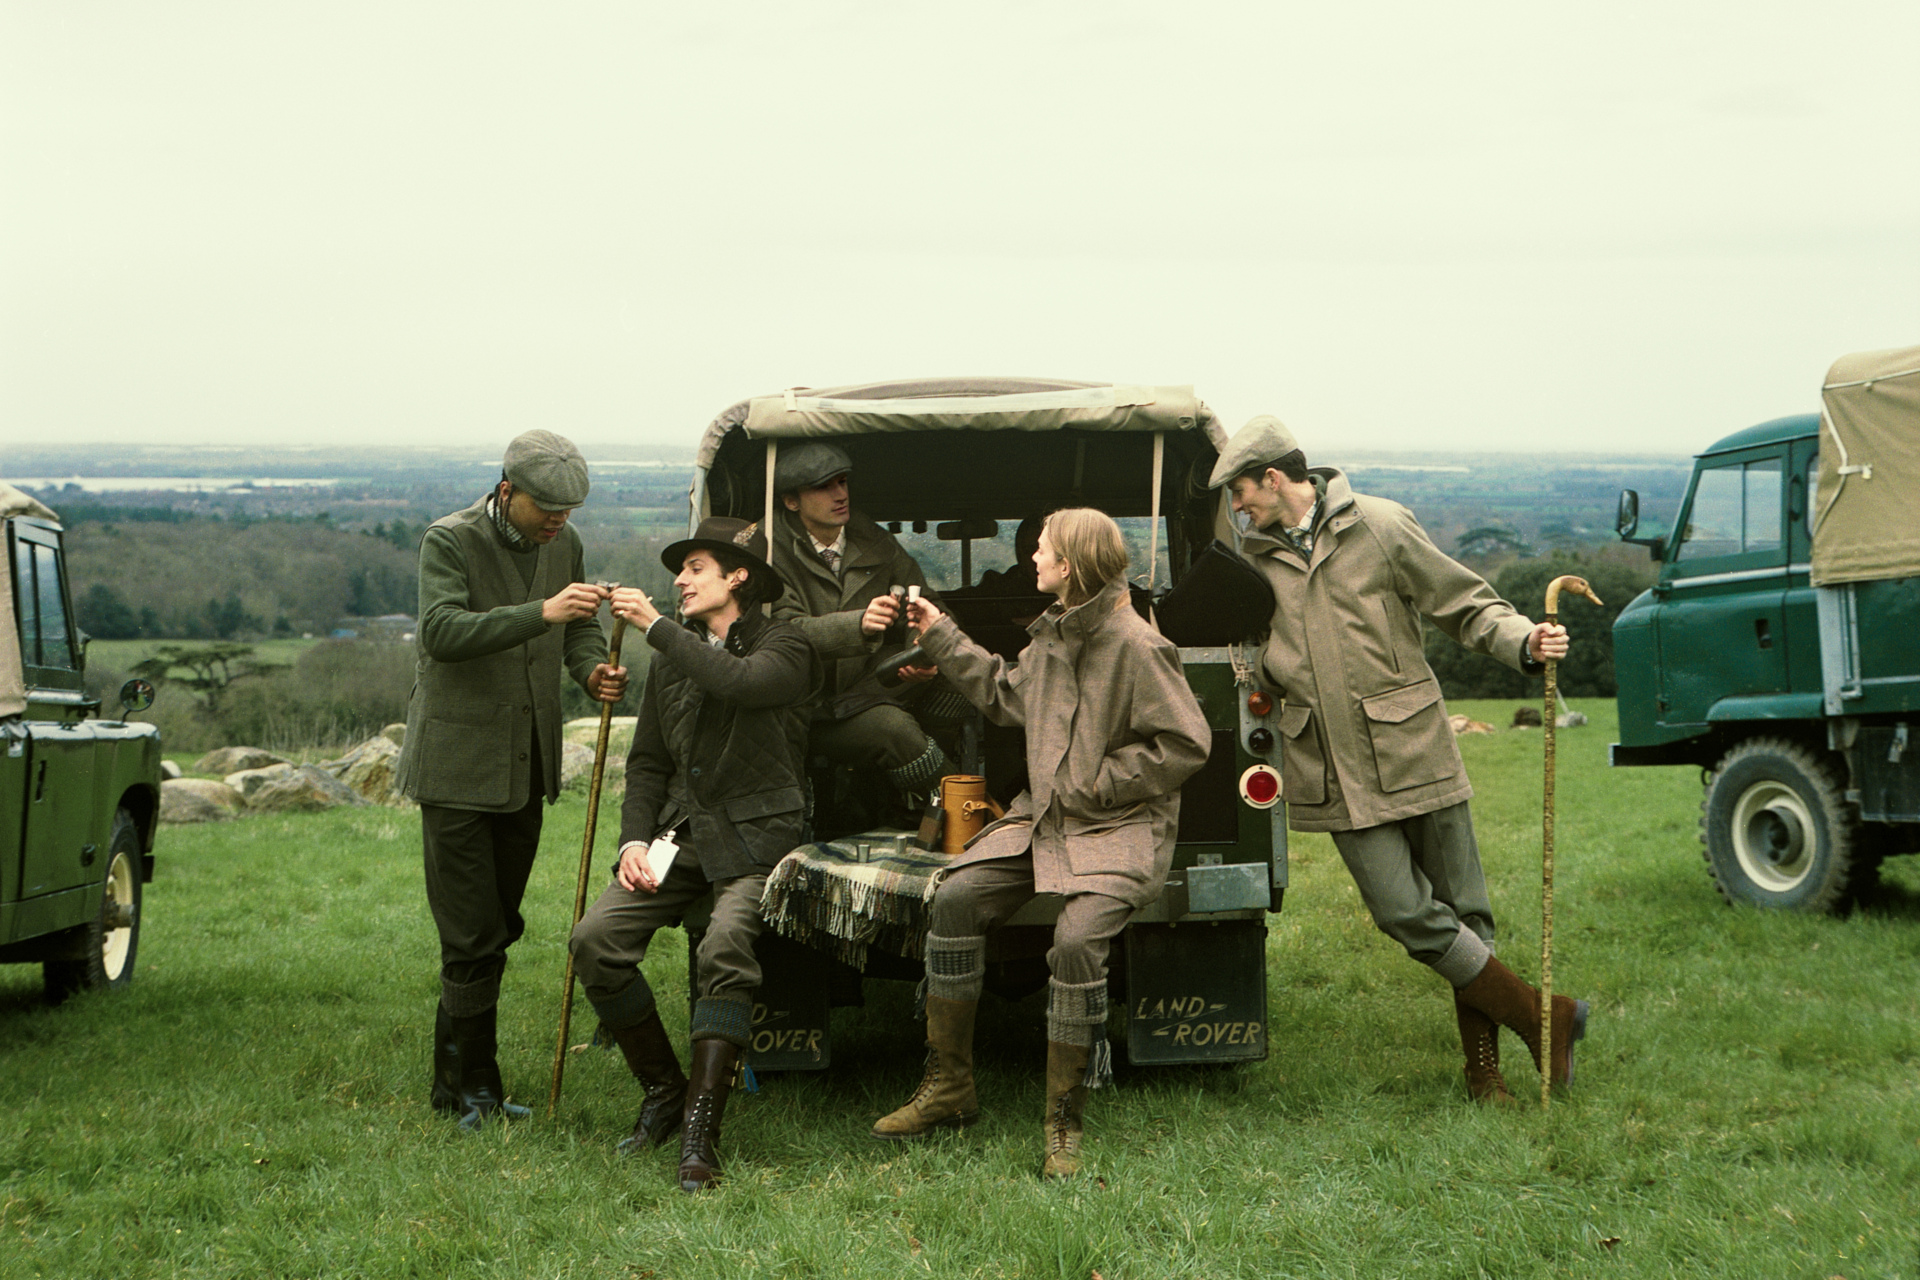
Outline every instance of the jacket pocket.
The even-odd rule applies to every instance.
[[[805,805],[804,793],[800,787],[781,787],[743,796],[731,797],[722,802],[728,820],[737,823],[803,810]]]
[[[1314,726],[1312,709],[1302,704],[1284,703],[1278,720],[1282,736],[1282,799],[1290,804],[1318,805],[1326,800],[1326,762],[1318,734]]]
[[[452,716],[431,716],[422,720],[417,769],[416,798],[425,803],[496,808],[509,802],[514,753],[513,708],[507,704],[461,708]]]
[[[1364,698],[1361,704],[1367,723],[1382,791],[1393,792],[1442,781],[1455,775],[1460,769],[1458,752],[1443,714],[1444,706],[1437,681],[1431,679]]]
[[[1106,874],[1117,875],[1145,884],[1153,878],[1156,849],[1152,822],[1143,812],[1138,818],[1122,822],[1097,822],[1068,818],[1064,824],[1064,842],[1070,869],[1075,876]]]

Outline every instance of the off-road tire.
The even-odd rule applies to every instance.
[[[1855,870],[1855,812],[1845,801],[1840,767],[1826,754],[1787,739],[1768,737],[1745,740],[1727,753],[1707,781],[1703,798],[1700,836],[1706,861],[1722,896],[1731,904],[1832,913],[1846,907]]]
[[[81,927],[80,949],[73,958],[47,959],[43,964],[46,998],[56,1003],[78,990],[119,989],[130,983],[135,969],[142,913],[142,859],[139,838],[133,817],[123,808],[116,811],[106,855],[101,908],[87,925]],[[131,909],[131,923],[119,928],[108,927],[116,902]]]

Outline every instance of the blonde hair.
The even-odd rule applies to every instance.
[[[1069,606],[1077,606],[1091,599],[1110,582],[1124,577],[1131,563],[1120,528],[1111,517],[1094,508],[1065,508],[1048,515],[1043,528],[1057,556],[1066,561],[1071,569],[1065,603]]]

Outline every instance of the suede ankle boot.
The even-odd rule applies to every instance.
[[[1040,1174],[1047,1179],[1064,1179],[1076,1176],[1080,1172],[1084,1114],[1088,1090],[1084,1082],[1090,1056],[1090,1046],[1071,1045],[1049,1040],[1046,1071],[1047,1105],[1045,1125],[1045,1156]]]
[[[1469,1096],[1473,1101],[1487,1105],[1518,1106],[1501,1073],[1499,1066],[1498,1025],[1488,1016],[1472,1006],[1456,990],[1455,995],[1456,1018],[1465,1060],[1464,1075]]]
[[[881,1119],[872,1127],[871,1136],[883,1140],[915,1139],[941,1127],[966,1127],[980,1118],[972,1068],[973,1033],[977,1001],[957,1001],[929,995],[926,1001],[928,1060],[922,1083],[905,1105]]]
[[[1520,1036],[1533,1057],[1537,1071],[1540,1065],[1541,1016],[1539,991],[1513,974],[1496,958],[1490,957],[1479,975],[1457,992],[1459,999]],[[1574,1044],[1584,1038],[1589,1010],[1588,1002],[1555,994],[1552,1009],[1552,1083],[1559,1085],[1572,1083]]]

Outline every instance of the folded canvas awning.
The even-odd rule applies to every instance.
[[[1810,576],[1815,585],[1920,576],[1920,346],[1848,355],[1834,363],[1823,387],[1823,409]]]

